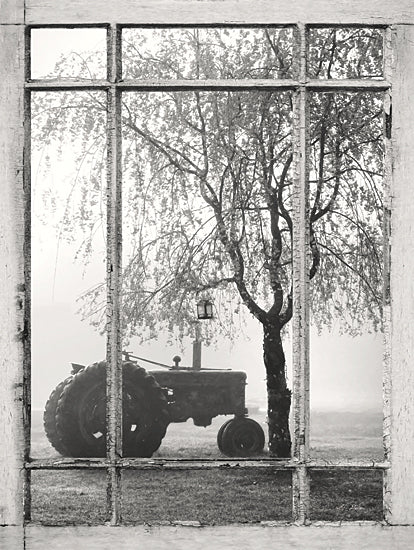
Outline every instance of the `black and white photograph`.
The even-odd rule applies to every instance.
[[[414,107],[414,0],[297,1],[275,0],[1,0],[0,15],[0,550],[135,550],[355,549],[402,550],[414,548]]]

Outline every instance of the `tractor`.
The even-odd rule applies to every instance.
[[[225,455],[231,457],[246,457],[261,453],[266,439],[262,427],[255,421],[247,416],[248,411],[245,406],[245,394],[246,376],[245,372],[220,369],[200,368],[201,347],[196,341],[193,353],[193,365],[189,367],[180,366],[181,357],[174,357],[172,366],[153,362],[133,355],[129,352],[123,352],[122,370],[123,380],[123,408],[122,417],[123,457],[151,457],[160,446],[169,424],[173,422],[184,422],[191,418],[196,426],[209,426],[213,418],[220,415],[235,415],[222,425],[218,432],[217,439],[218,448]],[[51,444],[60,454],[70,457],[102,457],[106,455],[106,360],[88,366],[72,363],[72,374],[58,385],[51,394],[46,404],[44,415],[45,432]],[[138,364],[138,360],[162,366],[162,370],[146,370]]]

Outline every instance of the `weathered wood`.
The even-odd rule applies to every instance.
[[[384,94],[384,174],[384,196],[383,200],[384,208],[383,239],[384,272],[383,283],[383,396],[383,443],[385,460],[389,460],[391,449],[391,393],[392,389],[391,368],[391,328],[390,295],[390,267],[391,251],[390,247],[391,225],[391,196],[392,174],[392,145],[391,141],[392,123],[392,101],[391,92],[387,90]],[[386,79],[392,80],[392,29],[388,28],[385,33],[384,40],[384,75]],[[383,507],[385,515],[388,515],[389,506],[388,473],[386,470],[383,480]]]
[[[24,0],[0,0],[0,24],[24,24]]]
[[[0,140],[2,201],[0,205],[0,252],[2,259],[0,273],[2,317],[0,321],[0,357],[2,372],[0,398],[0,523],[21,523],[23,516],[22,505],[25,480],[23,464],[24,451],[23,416],[23,344],[26,334],[24,307],[23,198],[23,141],[22,130],[23,108],[23,27],[13,25],[23,21],[22,0],[2,0],[0,7],[0,22],[10,24],[0,26],[0,86],[2,101],[0,107]],[[414,29],[409,27],[397,26],[393,94],[394,111],[393,150],[394,166],[392,192],[391,328],[389,339],[389,367],[393,380],[392,390],[389,384],[387,397],[390,401],[389,437],[391,467],[387,481],[387,519],[392,523],[414,523],[414,398],[414,373],[412,366],[414,355],[414,337],[410,323],[414,316],[414,263],[411,249],[414,235],[414,196],[411,178],[414,168],[412,152],[414,148],[414,108],[410,99],[414,81]],[[206,0],[202,2],[194,0],[120,0],[116,2],[101,0],[62,2],[55,0],[27,0],[27,23],[32,24],[88,24],[108,22],[154,24],[294,23],[298,21],[309,23],[350,23],[361,24],[414,23],[414,6],[412,0],[351,0],[338,3],[325,0],[289,2],[259,1],[254,4],[247,0]],[[386,463],[323,463],[307,461],[306,413],[306,377],[307,351],[306,334],[298,335],[302,343],[296,353],[301,366],[299,400],[300,398],[296,461],[277,462],[279,468],[297,468],[297,486],[301,495],[306,497],[307,468],[358,467],[386,468]],[[200,462],[141,462],[137,460],[118,460],[119,442],[116,424],[118,402],[114,399],[110,409],[112,427],[110,432],[118,443],[110,443],[110,461],[83,461],[28,463],[26,471],[41,467],[74,468],[110,468],[112,488],[119,485],[119,466],[130,468],[201,468]],[[305,94],[305,87],[317,89],[362,89],[373,84],[365,82],[307,81],[301,74],[302,98]],[[259,463],[261,467],[274,467],[275,462],[238,461],[234,463],[206,461],[206,467],[250,467]],[[116,88],[129,89],[144,87],[141,83],[131,82],[112,85],[102,81],[90,85],[111,88],[110,100],[116,108]],[[302,327],[307,327],[304,280],[298,282],[297,287],[302,297],[296,311]],[[113,365],[119,364],[120,335],[112,337],[112,347],[108,355]],[[121,253],[115,237],[112,244],[111,265],[117,264]],[[306,506],[297,505],[297,518],[302,522],[306,516]],[[110,125],[112,147],[116,145],[116,128]],[[380,91],[388,86],[387,82],[376,81],[373,86]],[[115,376],[111,395],[119,394],[119,385]],[[117,202],[119,187],[111,190],[113,204]],[[113,235],[117,235],[118,220],[111,223]],[[112,335],[118,321],[111,317]],[[116,524],[118,512],[114,512],[111,519]],[[113,506],[118,507],[112,493],[110,500]],[[289,87],[292,83],[285,80],[280,86]],[[120,284],[117,273],[111,283]],[[301,131],[303,137],[305,127],[302,120]],[[53,85],[46,84],[44,89],[52,89]],[[182,83],[183,89],[192,84]]]
[[[114,85],[121,77],[121,50],[120,29],[115,25],[108,30],[108,79],[111,84],[107,94],[108,108],[107,133],[107,286],[107,457],[112,464],[122,456],[122,381],[121,304],[121,266],[122,244],[122,196],[121,191],[122,185],[121,164],[122,160],[121,145],[121,94]],[[121,520],[121,478],[119,468],[111,465],[108,470],[107,503],[107,519],[111,525],[118,525]]]
[[[167,90],[185,91],[202,89],[207,90],[265,90],[272,89],[289,90],[294,89],[300,85],[304,85],[311,90],[320,91],[382,91],[390,88],[390,82],[383,80],[333,80],[318,80],[312,79],[301,82],[290,79],[277,80],[267,79],[245,80],[171,80],[134,80],[120,81],[115,86],[121,90],[130,91],[137,91],[144,90],[148,91]],[[33,80],[27,83],[25,87],[33,91],[85,90],[92,89],[103,90],[108,89],[111,85],[109,81],[101,80],[79,80],[71,79],[57,80],[51,79],[49,80]]]
[[[25,448],[23,398],[25,391],[23,367],[25,342],[28,337],[25,314],[24,234],[25,230],[24,215],[25,199],[23,179],[23,162],[24,140],[23,126],[24,106],[23,93],[24,71],[24,31],[23,26],[0,25],[0,164],[1,168],[0,189],[0,311],[0,513],[0,524],[23,524],[23,497],[25,486],[24,462]]]
[[[392,95],[393,109],[392,141],[393,157],[393,167],[391,197],[392,202],[391,233],[391,272],[390,283],[391,307],[390,364],[392,383],[391,393],[390,444],[390,459],[391,467],[387,481],[387,488],[392,492],[388,501],[387,520],[393,524],[414,524],[414,332],[413,328],[414,310],[414,188],[413,184],[414,164],[414,104],[412,100],[414,85],[414,26],[398,26],[395,31],[394,44],[394,70]]]
[[[414,6],[412,0],[343,0],[336,2],[329,0],[298,0],[294,2],[286,0],[257,0],[252,7],[251,0],[205,0],[201,2],[196,0],[119,0],[115,1],[101,0],[72,0],[68,3],[57,0],[27,0],[26,17],[27,24],[85,24],[118,22],[124,24],[244,24],[268,24],[273,23],[290,24],[298,21],[315,24],[371,24],[382,25],[390,23],[414,23]]]
[[[309,444],[309,286],[308,246],[309,240],[308,215],[309,174],[308,145],[308,92],[302,85],[296,93],[294,105],[293,133],[294,137],[293,150],[295,165],[294,192],[292,197],[293,215],[292,257],[293,261],[292,275],[293,305],[292,334],[293,384],[293,404],[294,434],[293,456],[301,463],[308,460]],[[309,481],[306,468],[298,467],[293,478],[293,512],[295,521],[305,523],[309,515]],[[303,83],[306,79],[307,53],[307,32],[305,27],[300,25],[300,49],[299,78]]]
[[[176,523],[153,526],[148,524],[124,527],[122,531],[103,526],[78,526],[54,527],[34,525],[27,528],[27,550],[43,550],[47,548],[62,548],[111,550],[121,548],[143,548],[147,550],[155,550],[173,548],[205,550],[244,549],[304,549],[308,550],[337,549],[409,550],[413,548],[414,528],[406,527],[386,527],[376,522],[316,522],[310,527],[285,525],[281,522],[262,522],[258,525],[203,526],[199,528],[178,527]]]
[[[389,467],[388,462],[379,462],[367,460],[347,460],[341,461],[319,460],[310,460],[301,465],[295,460],[239,458],[235,459],[161,459],[129,458],[120,459],[113,463],[109,461],[100,459],[79,459],[64,458],[60,459],[35,459],[25,465],[28,470],[42,470],[59,469],[66,470],[89,469],[103,469],[113,467],[127,469],[210,469],[245,468],[270,468],[280,470],[292,470],[305,467],[312,470],[343,469],[353,470],[370,469],[385,469]]]

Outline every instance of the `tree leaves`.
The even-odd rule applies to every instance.
[[[182,336],[192,330],[196,297],[206,294],[215,300],[222,330],[230,337],[236,333],[235,317],[241,303],[263,323],[270,316],[282,324],[290,319],[292,275],[292,195],[293,173],[292,126],[292,97],[290,92],[252,91],[189,92],[124,92],[122,111],[123,143],[123,230],[124,234],[123,321],[125,334],[151,337],[164,329]],[[382,99],[378,94],[370,93],[314,93],[310,103],[310,226],[313,243],[308,252],[313,263],[311,288],[313,322],[320,327],[339,322],[347,332],[380,327],[382,282]],[[151,37],[135,28],[124,35],[125,78],[229,78],[282,77],[288,75],[292,64],[290,36],[283,32],[241,29],[235,38],[225,29],[185,29],[172,35],[170,29],[151,30]],[[60,237],[75,238],[83,262],[90,256],[96,227],[104,225],[105,153],[102,145],[106,122],[106,103],[98,93],[35,94],[33,126],[37,143],[46,148],[54,148],[63,134],[82,147],[78,166],[89,163],[89,174],[75,179],[65,204]],[[343,76],[374,75],[380,56],[375,39],[355,30],[350,35],[317,34],[311,58],[319,76],[328,62],[328,79],[347,56],[356,62],[356,69],[343,68]],[[83,295],[83,308],[97,324],[102,322],[103,287],[97,287]],[[52,190],[43,191],[45,208],[56,209]],[[61,61],[62,66],[75,62],[70,58]],[[312,58],[318,50],[321,59]]]

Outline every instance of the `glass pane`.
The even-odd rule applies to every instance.
[[[106,483],[107,479],[105,470],[92,469],[71,471],[64,470],[52,471],[33,471],[31,475],[31,521],[45,525],[52,525],[85,524],[89,525],[104,524],[106,517]]]
[[[382,314],[383,272],[383,128],[382,95],[374,93],[312,94],[311,103],[310,207],[311,211],[311,276],[311,406],[312,410],[311,437],[312,454],[334,459],[345,457],[382,459]]]
[[[267,28],[261,29],[231,28],[135,29],[123,29],[123,79],[247,79],[288,78],[292,76],[292,28]]]
[[[67,78],[94,79],[106,78],[106,29],[100,28],[69,29],[53,28],[46,29],[31,29],[31,78],[36,79]]]
[[[105,331],[106,299],[106,143],[105,132],[106,120],[105,95],[101,93],[67,92],[61,93],[36,93],[32,95],[32,358],[32,456],[52,457],[61,454],[71,456],[88,456],[105,453],[105,364],[92,367],[96,375],[81,367],[104,360],[106,351]]]
[[[229,469],[170,471],[124,471],[122,475],[122,515],[124,523],[141,523],[185,521],[211,525],[220,525],[232,523],[256,523],[262,521],[291,520],[291,473],[270,468],[233,468]]]
[[[159,452],[161,456],[217,456],[267,453],[265,416],[267,408],[265,388],[266,367],[263,361],[263,328],[258,320],[249,318],[245,298],[248,291],[251,308],[269,310],[276,299],[271,287],[274,276],[278,278],[277,296],[283,300],[290,291],[291,254],[290,207],[291,181],[291,97],[290,93],[234,92],[198,92],[132,93],[123,94],[123,143],[124,165],[123,192],[123,260],[124,264],[123,313],[125,344],[137,358],[129,358],[147,369],[164,392],[152,390],[153,400],[169,420],[167,434],[161,420],[157,421],[158,438],[147,452]],[[213,319],[198,320],[196,303],[207,298],[213,303]],[[269,385],[285,379],[285,363],[281,353],[280,362],[268,363],[267,368],[277,370]],[[252,418],[244,420],[245,406],[253,405],[256,395],[256,411]],[[234,416],[240,417],[220,432],[220,426]],[[163,363],[164,367],[145,363],[142,358]],[[136,430],[137,422],[131,422],[129,430]],[[203,344],[201,362],[196,358]],[[181,355],[176,366],[173,356]],[[283,344],[277,338],[278,352]]]
[[[314,28],[309,30],[309,68],[308,73],[311,78],[332,79],[355,78],[383,78],[383,29],[357,28]]]
[[[318,471],[311,471],[311,506],[310,519],[322,521],[349,521],[366,520],[383,521],[382,487],[383,472],[379,470],[328,470]]]

